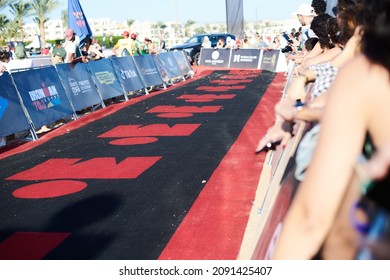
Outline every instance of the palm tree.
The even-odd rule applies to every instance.
[[[1,34],[5,33],[6,29],[6,26],[9,24],[10,20],[4,15],[0,15],[0,33],[3,33]]]
[[[7,7],[14,2],[16,1],[14,0],[0,0],[0,11]]]
[[[190,37],[190,32],[191,26],[195,24],[196,22],[192,20],[187,20],[187,21],[184,26],[185,33],[185,37]]]
[[[23,0],[19,0],[19,2],[12,4],[10,4],[10,12],[15,16],[15,20],[19,30],[20,30],[20,37],[22,41],[24,38],[23,23],[24,25],[23,19],[31,14],[32,10],[31,9],[31,3],[28,2],[24,3]]]
[[[6,29],[4,34],[5,34],[7,38],[11,39],[16,37],[19,31],[19,27],[17,21],[15,20],[11,21],[9,21],[5,28]]]
[[[57,7],[59,3],[55,0],[32,0],[32,8],[36,17],[35,16],[34,21],[38,24],[43,45],[47,44],[46,43],[45,30],[45,23],[49,20],[48,15]]]
[[[61,20],[63,25],[65,29],[68,29],[68,10],[66,9],[67,10],[62,10],[61,13]]]

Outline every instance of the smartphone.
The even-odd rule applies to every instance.
[[[291,44],[293,44],[293,42],[289,36],[287,35],[289,34],[283,33],[283,36],[286,41]]]

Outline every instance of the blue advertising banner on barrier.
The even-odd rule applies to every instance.
[[[260,69],[269,71],[276,72],[277,65],[279,57],[280,50],[264,50]]]
[[[180,69],[182,75],[184,76],[188,75],[191,70],[192,72],[192,67],[191,67],[187,57],[183,51],[178,52],[173,51],[175,52],[171,52],[175,58],[178,65]]]
[[[0,136],[5,136],[13,134],[21,131],[30,129],[30,127],[21,105],[19,97],[15,87],[9,74],[6,71],[0,78]]]
[[[164,83],[167,84],[172,81],[171,78],[168,74],[167,69],[163,66],[163,62],[161,60],[157,55],[152,55],[152,57],[158,70],[161,77]]]
[[[218,67],[225,68],[229,68],[230,57],[231,53],[231,49],[211,49],[207,48],[205,49],[201,49],[201,53],[199,63],[202,66]]]
[[[158,59],[161,61],[162,65],[165,69],[170,78],[174,78],[179,77],[182,75],[181,71],[175,57],[174,58],[173,52],[164,52],[157,55],[157,59]]]
[[[257,69],[259,68],[259,64],[261,51],[258,49],[233,49],[230,61],[230,68],[234,68]]]
[[[12,74],[13,79],[23,101],[23,103],[35,127],[38,128],[42,126],[67,117],[75,113],[74,112],[59,78],[55,68],[53,66],[44,68],[30,70],[28,71],[16,72]]]
[[[152,56],[150,55],[143,55],[141,56],[135,56],[133,57],[138,69],[140,73],[145,86],[150,87],[150,86],[161,85],[164,83],[162,79]]]
[[[67,94],[75,110],[78,111],[97,104],[102,103],[102,99],[97,91],[97,90],[89,72],[86,64],[82,63],[65,63],[56,65],[57,71]]]
[[[92,76],[92,78],[100,94],[104,100],[108,99],[122,95],[125,95],[125,92],[122,87],[114,71],[112,63],[110,59],[101,59],[96,61],[91,61],[87,64]]]
[[[139,73],[134,61],[130,56],[125,56],[123,57],[114,57],[110,58],[113,66],[114,72],[115,70],[117,76],[125,91],[128,92],[140,90],[144,88],[145,86],[143,83],[140,73]]]

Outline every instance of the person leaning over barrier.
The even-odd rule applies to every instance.
[[[364,25],[362,39],[362,55],[358,55],[341,68],[332,86],[328,92],[327,104],[321,119],[321,130],[313,158],[307,172],[305,180],[300,184],[285,218],[280,236],[273,254],[273,259],[310,259],[320,252],[321,247],[333,223],[351,177],[355,163],[363,148],[367,134],[369,134],[376,148],[380,149],[390,142],[390,54],[388,50],[390,46],[390,33],[381,31],[390,29],[388,18],[390,14],[390,0],[364,0]]]
[[[158,50],[159,51],[156,46],[152,41],[150,38],[147,37],[144,39],[145,43],[146,47],[147,45],[148,53],[151,54],[158,54]]]
[[[256,151],[258,152],[266,148],[269,143],[280,143],[285,146],[291,136],[290,132],[285,129],[291,127],[284,122],[290,123],[296,120],[313,121],[318,121],[321,115],[323,107],[325,106],[326,96],[322,96],[327,90],[332,83],[336,76],[338,68],[354,57],[359,50],[360,36],[360,32],[355,30],[360,21],[357,15],[364,8],[359,0],[356,5],[352,5],[341,14],[339,19],[341,26],[343,36],[340,37],[340,43],[346,46],[344,50],[329,62],[316,65],[306,69],[302,72],[300,76],[295,77],[287,89],[287,97],[283,99],[275,105],[275,122],[273,126],[267,130],[266,134],[259,142]],[[312,94],[312,100],[306,99],[306,85],[314,80],[314,84]],[[298,99],[306,103],[306,106],[295,106]]]
[[[82,49],[82,54],[89,60],[98,60],[103,58],[106,56],[93,44],[93,40],[89,37],[86,37],[84,41],[84,45]]]
[[[65,60],[64,58],[64,63],[72,63],[85,62],[83,63],[89,62],[87,58],[83,56],[76,57],[76,56],[78,45],[76,41],[75,33],[72,29],[68,29],[65,33],[65,38],[66,40],[63,44],[63,48],[65,49],[66,53]]]

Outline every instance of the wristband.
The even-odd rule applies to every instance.
[[[301,111],[303,108],[305,104],[300,100],[302,99],[297,99],[295,105],[296,109],[299,111]]]

